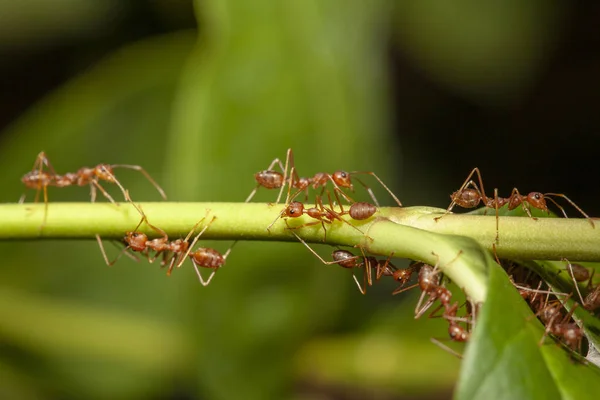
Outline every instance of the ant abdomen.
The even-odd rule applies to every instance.
[[[358,258],[348,251],[344,250],[335,250],[332,254],[333,260],[338,263],[341,267],[348,268],[355,268],[358,264],[357,262]]]
[[[199,248],[194,252],[189,254],[190,258],[194,261],[195,264],[201,267],[210,268],[216,269],[224,265],[225,260],[223,255],[215,249],[209,248]]]
[[[349,214],[352,219],[357,220],[364,220],[369,218],[374,215],[377,211],[377,207],[369,203],[365,202],[357,202],[352,204],[349,210]]]
[[[271,170],[266,170],[258,172],[254,175],[256,181],[263,187],[269,189],[281,188],[283,184],[283,175],[277,171]]]
[[[461,191],[457,191],[453,193],[450,197],[452,201],[453,201],[458,205],[464,208],[473,208],[477,207],[482,199],[481,195],[478,190],[472,189],[464,189]]]

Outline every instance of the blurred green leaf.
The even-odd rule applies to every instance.
[[[1,243],[0,248],[4,255],[1,276],[7,298],[0,313],[0,342],[22,355],[9,364],[15,370],[5,373],[17,377],[25,373],[40,392],[91,398],[130,397],[163,390],[172,384],[171,378],[194,362],[189,358],[191,342],[176,316],[177,304],[185,298],[179,295],[177,280],[166,281],[162,272],[146,265],[123,262],[111,270],[106,267],[95,243]],[[102,162],[142,164],[159,182],[162,153],[160,146],[149,146],[145,143],[160,143],[163,139],[175,86],[184,61],[195,38],[192,32],[181,32],[139,42],[120,49],[83,74],[52,93],[35,106],[4,132],[0,154],[1,176],[4,200],[16,201],[24,190],[18,178],[30,169],[38,152],[45,149],[59,174]],[[153,188],[133,172],[120,172],[119,177],[135,198],[145,192],[148,198],[159,198]],[[50,202],[65,199],[89,200],[88,188],[73,187],[49,191]],[[18,299],[10,298],[16,292]]]
[[[568,8],[560,3],[537,0],[524,3],[517,1],[488,2],[484,4],[462,1],[452,3],[436,0],[410,0],[396,3],[395,16],[395,25],[398,41],[405,51],[432,79],[442,83],[460,93],[480,101],[503,103],[514,101],[519,98],[523,91],[532,85],[540,69],[541,63],[552,49],[562,17]]]

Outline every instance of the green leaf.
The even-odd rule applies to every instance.
[[[553,398],[578,399],[595,398],[600,389],[600,370],[595,365],[587,363],[580,358],[575,359],[561,347],[546,339],[542,347],[538,344],[543,334],[543,328],[527,305],[509,281],[505,272],[498,266],[489,270],[489,295],[479,314],[474,332],[466,352],[463,366],[455,395],[457,399],[478,399],[482,398],[499,399],[546,399]]]

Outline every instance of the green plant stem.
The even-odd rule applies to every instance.
[[[0,240],[29,239],[93,239],[96,233],[107,239],[121,239],[126,231],[132,231],[141,219],[139,213],[129,204],[114,205],[109,203],[53,203],[48,205],[48,212],[45,226],[40,230],[44,217],[44,204],[0,204]],[[196,222],[206,215],[206,210],[210,210],[210,217],[218,216],[203,236],[207,239],[297,241],[287,229],[283,220],[278,221],[269,231],[265,229],[278,215],[283,206],[273,206],[263,203],[191,203],[157,202],[140,204],[152,224],[161,228],[170,236],[185,236]],[[600,261],[600,226],[594,229],[586,219],[571,219],[549,218],[535,220],[524,217],[500,217],[500,239],[496,249],[499,257],[506,258],[558,260],[562,257],[580,261]],[[490,251],[494,242],[496,225],[495,216],[476,216],[461,214],[449,214],[436,221],[443,210],[429,207],[383,208],[375,216],[383,216],[398,224],[442,234],[468,236]],[[332,225],[326,224],[328,241],[331,245],[355,245],[362,235],[347,224],[337,222]],[[323,241],[321,224],[296,231],[305,241],[317,243]],[[305,216],[294,220],[288,219],[290,226],[296,226],[315,221]],[[360,229],[374,220],[351,222]],[[141,229],[144,233],[157,235],[144,224]]]
[[[326,224],[326,243],[333,245],[360,246],[370,253],[420,260],[438,266],[475,301],[484,301],[486,294],[487,267],[491,264],[490,253],[481,248],[491,249],[494,241],[496,221],[494,216],[480,216],[449,214],[436,221],[444,210],[426,207],[407,207],[403,208],[383,208],[367,221],[337,222]],[[127,231],[133,231],[141,220],[140,214],[131,204],[89,203],[50,203],[45,220],[45,204],[0,204],[0,240],[33,239],[93,239],[97,233],[105,239],[122,239]],[[276,219],[283,206],[260,203],[183,203],[162,202],[158,203],[138,203],[152,224],[162,229],[172,238],[185,236],[199,220],[206,217],[197,230],[212,220],[210,227],[203,235],[203,239],[231,240],[298,241],[281,218],[267,232],[266,227]],[[600,227],[594,229],[587,220],[571,219],[537,219],[514,217],[500,217],[500,244],[497,248],[498,257],[526,259],[557,259],[561,257],[582,261],[600,261]],[[321,223],[293,230],[308,243],[324,243],[324,235]],[[295,227],[316,221],[307,216],[288,220],[289,227]],[[160,235],[144,223],[139,230],[154,236]]]

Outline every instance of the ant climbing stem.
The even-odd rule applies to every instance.
[[[47,203],[47,186],[63,187],[76,185],[81,186],[90,185],[92,203],[96,197],[96,190],[100,190],[105,197],[114,204],[115,202],[108,192],[100,185],[99,181],[105,181],[109,183],[114,183],[118,186],[125,196],[125,190],[115,176],[113,170],[116,168],[123,168],[132,169],[141,173],[157,190],[165,201],[167,197],[164,191],[141,166],[137,165],[121,164],[99,164],[93,168],[85,167],[80,168],[77,172],[60,175],[56,173],[49,160],[44,152],[40,152],[37,157],[33,169],[22,177],[22,181],[27,188],[37,189],[36,196],[37,202],[40,190],[44,190],[45,203]],[[45,165],[51,172],[43,171]],[[26,195],[23,195],[20,202],[24,201]]]
[[[414,272],[420,271],[420,268],[425,264],[418,262],[413,262],[406,268],[402,269],[398,269],[393,272],[392,276],[395,281],[400,282],[400,286],[397,287],[392,293],[392,295],[396,295],[401,293],[412,289],[420,285],[418,283],[405,287],[405,286],[410,280]]]
[[[585,307],[586,304],[579,288],[578,282],[585,281],[589,278],[589,271],[584,268],[587,273],[588,276],[582,276],[581,271],[578,271],[578,277],[574,272],[574,267],[576,266],[582,268],[584,267],[577,264],[572,264],[567,258],[562,258],[561,261],[567,263],[567,268],[566,268],[569,272],[570,277],[572,278],[573,284],[580,300],[582,305]]]
[[[565,344],[572,350],[580,352],[581,340],[583,337],[583,330],[575,323],[568,323],[578,305],[576,302],[564,317],[559,322],[557,321],[562,315],[561,310],[564,306],[560,301],[555,305],[548,305],[546,300],[546,304],[540,309],[536,315],[540,317],[546,325],[544,333],[537,345],[542,346],[545,338],[550,334],[563,339]]]
[[[476,166],[467,177],[459,189],[450,195],[451,202],[444,214],[441,216],[434,218],[436,222],[444,216],[450,213],[455,206],[459,206],[468,209],[477,207],[483,201],[485,207],[495,209],[496,219],[496,234],[494,244],[499,243],[499,209],[506,204],[507,200],[498,196],[498,190],[494,188],[494,195],[493,200],[486,196],[481,173]],[[472,179],[476,174],[479,185]]]
[[[494,188],[494,197],[490,198],[486,196],[483,185],[483,180],[480,172],[478,168],[474,168],[469,175],[461,187],[455,192],[451,194],[451,202],[445,213],[438,217],[434,218],[436,222],[444,216],[448,214],[457,205],[464,208],[473,208],[478,206],[482,201],[485,208],[494,208],[496,213],[496,234],[494,244],[499,244],[499,209],[507,204],[507,210],[511,211],[520,206],[529,217],[535,220],[531,212],[531,207],[550,213],[546,199],[552,202],[561,211],[565,218],[568,218],[564,208],[557,203],[552,197],[562,197],[585,217],[589,221],[593,228],[595,228],[594,222],[584,211],[565,195],[560,193],[549,193],[543,194],[539,192],[531,192],[526,195],[521,195],[517,188],[514,187],[509,197],[505,198],[498,196],[498,189]],[[475,174],[479,185],[472,179]]]
[[[212,248],[199,248],[192,252],[191,250],[202,235],[215,220],[217,216],[213,216],[211,220],[196,236],[177,266],[178,267],[183,263],[188,255],[192,261],[195,270],[200,282],[204,286],[208,286],[219,268],[221,268],[225,263],[235,243],[223,254]],[[213,269],[213,271],[206,281],[202,277],[199,267],[201,267]]]
[[[452,294],[449,290],[440,284],[440,279],[436,278],[440,271],[438,267],[440,264],[440,256],[433,252],[432,253],[436,258],[436,264],[432,267],[431,265],[425,264],[419,269],[419,286],[422,292],[416,307],[415,310],[415,319],[420,318],[431,306],[438,298],[444,308],[448,308]],[[456,256],[446,264],[449,266],[455,262],[461,256],[463,251],[460,249]],[[424,305],[422,304],[426,294],[430,297]]]
[[[269,232],[271,228],[280,218],[285,218],[287,229],[298,229],[319,224],[319,222],[322,226],[324,231],[324,243],[326,239],[327,230],[324,223],[332,224],[336,220],[347,224],[361,233],[365,233],[345,219],[340,216],[343,215],[332,210],[333,206],[328,193],[330,208],[325,207],[322,202],[321,197],[317,195],[315,201],[315,206],[310,208],[305,208],[303,203],[294,201],[289,204],[282,210],[274,221],[266,228]],[[354,203],[348,212],[351,216],[353,215],[359,219],[366,219],[375,213],[376,209],[372,210],[362,207],[365,203]],[[287,222],[287,218],[297,218],[305,214],[316,220],[298,226],[290,227]],[[353,209],[355,204],[358,205]],[[372,213],[368,215],[371,211]]]
[[[465,208],[473,208],[478,206],[482,200],[486,203],[488,203],[488,199],[485,193],[482,176],[479,169],[475,167],[466,178],[464,182],[458,190],[451,194],[451,202],[444,215],[449,214],[456,205]],[[473,175],[477,175],[479,186],[472,180]],[[443,217],[443,215],[435,219],[439,219]],[[472,190],[468,188],[472,186]]]
[[[99,182],[103,181],[116,184],[122,192],[126,201],[131,201],[124,187],[115,176],[113,172],[114,168],[123,168],[132,169],[142,173],[157,190],[162,198],[166,200],[166,195],[164,191],[141,166],[124,164],[100,164],[92,168],[84,167],[80,168],[77,172],[60,175],[56,173],[45,152],[40,152],[37,157],[32,170],[24,175],[21,180],[26,187],[32,189],[36,189],[35,203],[39,198],[39,192],[43,189],[45,208],[44,220],[41,229],[45,226],[47,220],[48,206],[48,196],[47,192],[49,186],[60,187],[89,185],[91,201],[95,203],[96,197],[96,191],[98,190],[112,203],[118,205],[111,196]],[[26,194],[23,194],[18,202],[23,204]],[[44,172],[44,165],[49,170]]]
[[[263,187],[267,189],[280,189],[276,204],[278,204],[281,198],[286,181],[294,182],[293,178],[296,178],[295,181],[299,180],[298,176],[288,177],[287,172],[290,165],[293,167],[294,162],[292,149],[291,148],[287,150],[285,168],[284,166],[279,158],[275,158],[266,169],[258,172],[254,175],[257,185],[245,200],[246,203],[250,201],[256,194],[259,188]],[[278,165],[282,173],[273,170],[275,165]]]
[[[362,295],[366,294],[366,285],[372,286],[372,276],[371,269],[376,269],[376,276],[379,277],[383,275],[385,271],[396,269],[390,262],[390,260],[394,253],[393,253],[387,258],[385,262],[380,261],[373,257],[366,256],[362,247],[359,247],[363,256],[357,256],[346,250],[335,250],[332,254],[334,261],[326,261],[315,251],[298,235],[294,231],[290,231],[303,245],[325,265],[330,265],[337,264],[344,268],[350,269],[359,268],[364,268],[363,277],[363,286],[353,272],[353,278]]]

